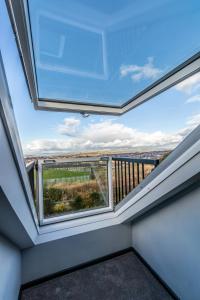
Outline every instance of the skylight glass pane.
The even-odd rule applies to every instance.
[[[162,1],[103,0],[99,1],[87,0],[60,0],[54,1],[28,0],[34,49],[39,92],[39,98],[70,100],[77,102],[96,103],[112,105],[121,105],[139,92],[200,50],[199,28],[200,24],[200,2],[196,0],[187,1],[167,0]]]

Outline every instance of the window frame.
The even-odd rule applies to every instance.
[[[156,169],[138,186],[136,190],[131,192],[128,197],[121,202],[113,211],[84,217],[51,224],[47,224],[41,227],[38,221],[31,190],[23,158],[20,140],[19,139],[17,126],[15,120],[5,73],[2,60],[0,54],[0,117],[2,120],[16,167],[24,192],[27,202],[24,202],[22,209],[28,205],[33,222],[37,233],[37,237],[32,236],[28,228],[24,228],[34,244],[40,244],[49,241],[99,229],[129,222],[153,208],[159,204],[166,201],[176,193],[181,191],[187,188],[195,182],[199,184],[200,172],[200,125],[190,133]],[[12,206],[13,211],[17,213],[14,206]]]
[[[95,215],[114,211],[113,197],[112,186],[112,157],[98,158],[100,157],[93,157],[95,158],[69,159],[63,160],[59,162],[58,159],[54,162],[45,163],[44,160],[39,160],[38,163],[37,174],[38,196],[39,211],[38,213],[39,221],[40,225],[45,225],[64,221],[76,219],[80,219],[81,218]],[[99,208],[93,208],[81,211],[75,211],[56,216],[52,216],[45,219],[44,212],[43,185],[43,165],[58,163],[58,161],[61,165],[63,163],[78,162],[93,162],[98,161],[101,160],[106,160],[107,162],[107,169],[108,191],[108,206]]]
[[[200,51],[156,81],[127,101],[122,105],[117,106],[115,105],[93,104],[72,101],[69,99],[56,99],[40,98],[38,90],[37,77],[34,58],[34,53],[32,43],[33,43],[31,34],[28,7],[28,0],[6,0],[7,6],[15,34],[16,34],[17,42],[25,73],[30,95],[35,108],[39,110],[56,111],[62,111],[99,114],[122,115],[135,107],[145,102],[191,76],[200,71]]]

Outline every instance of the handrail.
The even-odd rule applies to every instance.
[[[147,164],[158,165],[159,163],[159,159],[153,159],[139,158],[123,157],[112,157],[112,160],[115,161],[123,161],[137,163],[142,163]]]
[[[108,161],[109,159],[110,158],[106,156],[104,157],[93,157],[75,158],[60,159],[56,159],[50,160],[52,159],[45,160],[40,160],[41,164],[46,167],[54,168],[58,168],[74,166],[74,163],[81,164],[81,167],[85,167],[90,166],[91,163],[97,163],[100,161]],[[84,164],[85,162],[85,166]]]

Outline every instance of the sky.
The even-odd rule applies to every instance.
[[[103,0],[99,1],[89,0],[47,0],[29,0],[30,8],[30,15],[39,91],[40,97],[45,98],[69,99],[90,102],[112,104],[121,104],[129,99],[160,77],[197,52],[200,48],[199,34],[198,29],[200,25],[200,0],[156,0],[152,1],[146,0]]]
[[[4,64],[23,150],[26,155],[31,155],[86,151],[90,151],[102,149],[111,149],[150,150],[173,149],[190,132],[200,123],[200,73],[199,73],[166,91],[120,117],[96,115],[91,115],[87,118],[83,118],[79,113],[36,111],[33,106],[28,91],[15,41],[6,11],[5,3],[2,1],[0,5],[0,49]],[[199,50],[197,24],[200,20],[194,9],[198,6],[198,1],[182,1],[182,12],[177,11],[179,1],[175,1],[174,12],[182,13],[183,19],[178,21],[176,29],[174,29],[174,16],[172,23],[168,22],[165,37],[159,44],[150,43],[154,33],[155,23],[149,30],[150,35],[141,38],[141,44],[134,49],[135,39],[127,41],[127,37],[130,33],[127,28],[136,26],[128,23],[132,18],[120,20],[121,14],[116,12],[115,17],[119,22],[105,23],[112,18],[105,18],[110,15],[111,8],[104,0],[98,9],[104,12],[96,18],[96,28],[103,22],[108,38],[113,46],[108,47],[108,63],[109,67],[106,74],[106,80],[101,78],[102,71],[106,68],[100,66],[100,59],[94,64],[87,64],[88,57],[94,62],[93,52],[96,45],[96,36],[94,40],[94,47],[84,49],[88,55],[84,56],[79,62],[83,69],[78,70],[75,64],[77,52],[73,57],[73,50],[69,53],[72,58],[69,63],[67,56],[62,61],[62,51],[66,46],[63,37],[59,42],[62,50],[51,48],[51,54],[45,53],[51,43],[49,37],[43,44],[42,48],[38,50],[37,72],[39,80],[39,90],[42,96],[68,96],[80,97],[89,102],[93,99],[97,102],[102,101],[109,103],[120,104],[121,99],[126,100],[155,80],[169,69]],[[68,32],[73,45],[75,41],[73,31],[68,22]],[[187,21],[190,27],[190,32],[188,28],[183,33],[179,27]],[[160,28],[156,30],[157,37],[161,37],[165,23],[162,23]],[[176,34],[179,30],[178,42],[176,35],[174,35],[172,46],[169,42],[172,30]],[[117,0],[118,6],[113,8],[117,10],[126,2],[130,4],[128,0],[124,2]],[[81,2],[85,3],[93,10],[98,8],[91,6],[92,1],[86,0]],[[163,1],[169,9],[164,13],[170,15],[170,1]],[[117,41],[119,46],[124,38],[124,43],[118,52],[116,46]],[[146,28],[141,20],[140,29],[146,32]],[[52,27],[52,41],[57,38]],[[51,63],[51,70],[47,70],[47,65]],[[52,54],[57,56],[56,60],[52,60]],[[116,32],[121,39],[116,40]],[[82,13],[82,19],[88,15]],[[191,43],[182,43],[185,39]],[[81,32],[76,33],[81,39]],[[59,25],[56,34],[61,30]],[[114,58],[109,56],[112,51]],[[66,1],[70,6],[72,1]],[[124,17],[127,12],[124,7]],[[64,71],[59,68],[62,64]],[[39,3],[31,0],[30,3]],[[150,25],[153,19],[149,18]],[[65,90],[66,85],[71,87]],[[48,2],[41,1],[44,5]],[[184,15],[186,10],[189,15]],[[79,5],[81,1],[75,1]],[[166,50],[166,44],[170,45]],[[145,42],[148,47],[144,48]],[[54,87],[48,89],[49,85]]]

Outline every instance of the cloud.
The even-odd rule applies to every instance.
[[[198,114],[191,116],[187,121],[187,123],[186,123],[188,127],[194,128],[195,127],[199,124],[200,124],[200,114]]]
[[[70,118],[65,118],[63,122],[63,124],[58,125],[57,131],[61,134],[64,135],[73,136],[75,135],[80,124],[80,120],[72,117]]]
[[[120,73],[121,77],[123,77],[130,76],[133,81],[139,81],[143,79],[156,79],[162,72],[161,70],[155,67],[153,61],[154,61],[153,57],[149,57],[148,59],[148,63],[142,66],[136,65],[122,65],[120,68]]]
[[[200,102],[200,72],[199,72],[181,82],[175,86],[175,88],[176,90],[185,94],[188,96],[189,94],[189,98],[186,101],[185,103],[193,103]]]
[[[195,114],[197,115],[194,115],[188,118],[187,123],[186,121],[186,126],[179,131],[179,135],[183,137],[183,138],[189,134],[192,130],[200,124],[200,114]]]
[[[34,140],[27,144],[26,147],[26,151],[31,153],[47,152],[58,151],[62,151],[65,149],[71,148],[71,144],[67,141],[55,139],[37,139],[39,140]]]
[[[180,91],[189,95],[190,95],[195,92],[199,89],[200,89],[200,72],[186,79],[175,86],[176,90]]]
[[[187,120],[185,127],[180,130],[173,133],[168,133],[161,131],[156,131],[152,133],[146,131],[142,131],[128,127],[121,123],[113,120],[102,121],[97,123],[91,123],[80,131],[76,136],[69,136],[64,139],[40,139],[34,140],[26,145],[23,150],[27,154],[37,154],[59,152],[69,152],[86,151],[106,149],[132,149],[133,151],[137,149],[154,149],[156,150],[173,148],[182,141],[185,136],[200,123],[200,114],[197,115],[194,115]]]
[[[200,102],[200,94],[196,94],[198,95],[195,95],[191,97],[186,100],[186,103],[191,103]]]

